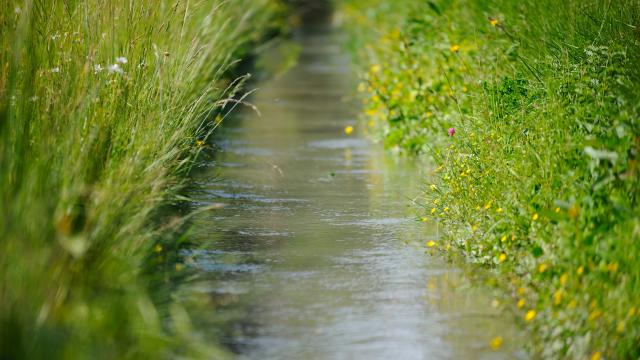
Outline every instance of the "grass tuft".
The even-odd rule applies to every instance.
[[[200,342],[196,332],[186,331],[189,322],[178,300],[172,302],[168,316],[163,316],[149,296],[148,281],[142,275],[149,256],[166,256],[154,241],[165,224],[158,224],[163,206],[181,202],[178,194],[195,156],[203,149],[204,141],[218,123],[213,115],[225,116],[235,102],[228,102],[240,88],[244,80],[229,81],[224,77],[237,58],[251,51],[250,45],[275,28],[282,5],[270,0],[206,1],[93,1],[7,0],[0,15],[0,206],[0,358],[109,358],[208,357],[220,355],[218,349]]]

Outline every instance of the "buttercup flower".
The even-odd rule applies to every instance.
[[[536,311],[534,310],[529,310],[525,315],[525,321],[528,322],[532,321],[536,316]]]
[[[490,346],[494,351],[499,349],[501,346],[503,342],[503,341],[502,337],[498,336],[495,337],[495,338],[491,340],[490,345]]]

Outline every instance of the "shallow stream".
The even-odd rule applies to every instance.
[[[428,164],[385,153],[378,144],[372,144],[357,121],[358,105],[354,95],[355,79],[339,35],[328,26],[314,26],[299,31],[294,38],[301,50],[297,64],[279,77],[260,82],[249,101],[258,107],[260,114],[249,108],[224,125],[216,145],[221,147],[210,169],[198,175],[199,188],[194,195],[202,205],[218,204],[221,208],[198,217],[195,235],[210,244],[206,248],[185,252],[202,277],[211,280],[206,291],[218,306],[211,309],[219,324],[221,342],[242,359],[489,359],[522,357],[513,318],[501,311],[486,290],[470,286],[461,272],[426,252],[425,241],[437,238],[436,229],[419,221],[411,200],[419,195]],[[489,347],[490,340],[501,335],[505,341],[497,353]],[[349,137],[343,129],[351,124],[356,130]]]

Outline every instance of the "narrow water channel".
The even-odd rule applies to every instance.
[[[255,85],[259,89],[249,101],[259,108],[260,114],[248,109],[224,126],[217,141],[220,150],[209,171],[199,175],[200,187],[194,196],[203,204],[220,204],[221,208],[198,217],[195,236],[207,240],[207,248],[185,252],[202,276],[211,280],[207,291],[217,305],[211,309],[218,322],[220,341],[241,359],[477,359],[513,358],[522,356],[513,319],[491,305],[492,298],[467,285],[459,272],[425,253],[424,242],[435,237],[435,229],[418,221],[410,200],[417,196],[428,165],[386,154],[379,146],[370,142],[357,122],[358,106],[354,98],[355,80],[339,35],[328,26],[311,26],[299,31],[294,38],[302,49],[297,64],[281,76]],[[505,342],[496,353],[488,343],[496,336],[502,336]],[[355,133],[348,137],[343,130],[348,124],[356,127]]]

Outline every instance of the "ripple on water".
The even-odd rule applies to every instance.
[[[330,149],[335,149],[358,148],[367,148],[371,145],[367,140],[358,138],[346,138],[344,139],[333,139],[313,141],[309,142],[308,146],[313,148]]]
[[[332,225],[343,226],[348,226],[371,227],[376,228],[389,226],[392,225],[400,225],[409,223],[414,220],[410,218],[395,218],[389,217],[391,218],[366,219],[355,221],[350,221],[332,222]]]
[[[183,250],[179,253],[185,257],[189,257],[189,263],[194,267],[202,271],[212,273],[258,273],[266,270],[266,266],[261,264],[243,262],[243,258],[247,256],[248,252],[236,251],[208,250],[199,249],[192,250]]]
[[[223,150],[227,152],[240,155],[250,155],[264,157],[272,157],[275,153],[271,150],[264,148],[250,147],[244,146],[242,147],[230,147]]]
[[[309,201],[305,199],[287,198],[270,198],[255,194],[247,193],[236,193],[228,192],[224,190],[206,190],[207,193],[216,197],[224,199],[233,199],[246,200],[254,202],[271,204],[286,203],[305,203]]]

